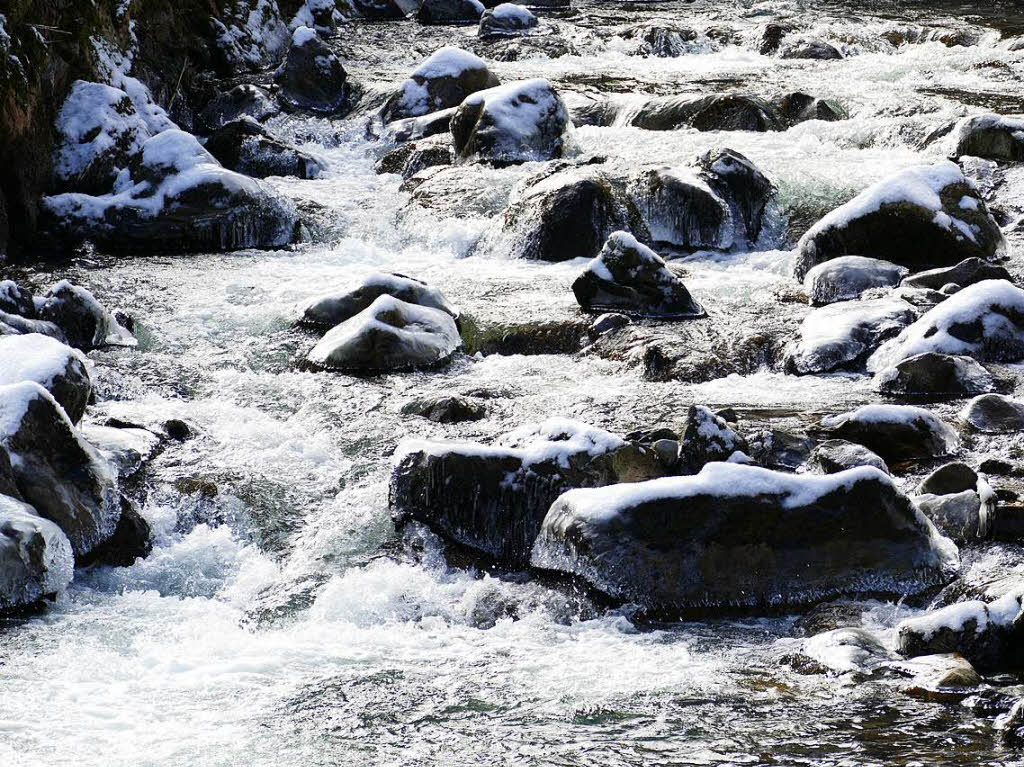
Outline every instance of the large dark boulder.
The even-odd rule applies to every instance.
[[[928,394],[947,393],[965,395],[975,395],[990,392],[995,386],[994,379],[984,367],[970,357],[946,355],[934,352],[925,352],[901,361],[876,373],[875,386],[881,392],[889,394]]]
[[[294,32],[289,50],[284,62],[274,74],[275,82],[281,87],[280,98],[286,107],[318,114],[334,115],[346,110],[349,93],[346,72],[341,62],[326,43],[310,27],[300,27]]]
[[[617,601],[636,603],[657,614],[670,616],[695,610],[806,605],[841,596],[914,595],[952,579],[960,566],[956,546],[940,535],[884,473],[868,466],[824,477],[786,474],[749,466],[713,462],[695,476],[663,479],[630,485],[568,491],[555,502],[545,518],[530,559],[533,566],[574,576]]]
[[[320,161],[298,148],[276,138],[251,117],[243,117],[223,125],[211,135],[204,147],[226,168],[256,178],[265,178],[271,176],[291,176],[303,179],[317,178],[322,172],[323,167]]]
[[[958,131],[956,153],[958,157],[968,155],[992,160],[1018,162],[1024,161],[1024,119],[993,114],[986,114],[970,118],[962,123]]]
[[[538,426],[511,433],[494,446],[414,442],[405,445],[391,479],[390,498],[392,513],[398,522],[419,521],[449,540],[509,567],[524,567],[528,563],[533,542],[551,503],[564,491],[576,487],[596,487],[618,482],[636,482],[663,475],[664,471],[655,450],[628,442],[607,432],[565,419],[552,419]]]
[[[919,407],[898,405],[866,405],[856,410],[823,419],[822,428],[831,435],[864,445],[887,461],[892,462],[914,459],[943,457],[952,453],[959,445],[959,439],[951,427],[932,413]]]
[[[423,62],[381,108],[381,118],[387,123],[421,116],[459,106],[470,94],[499,86],[499,80],[488,68],[483,60],[471,53],[455,47],[447,46],[438,50]]]
[[[907,267],[951,266],[971,256],[990,261],[1006,251],[1005,238],[977,189],[954,163],[944,162],[936,165],[905,170],[881,181],[820,220],[800,240],[794,273],[801,280],[813,266],[840,256],[857,255],[882,259]]]
[[[755,248],[763,232],[768,229],[768,219],[774,212],[777,194],[776,186],[754,163],[741,153],[727,148],[706,153],[699,158],[698,165],[701,178],[729,205],[733,221],[732,247],[745,248]]]
[[[477,160],[500,164],[511,164],[560,158],[565,150],[568,134],[572,127],[565,104],[547,80],[536,79],[515,82],[471,94],[460,105],[449,123],[456,155],[460,160]]]
[[[781,119],[773,107],[763,99],[749,94],[732,94],[719,94],[700,97],[680,96],[654,97],[639,106],[629,120],[629,125],[648,130],[674,130],[682,128],[691,128],[700,131],[746,131],[763,132],[781,129]]]
[[[80,352],[52,338],[36,334],[0,337],[0,386],[32,381],[47,389],[74,424],[81,420],[92,393],[92,382],[85,358]]]
[[[108,465],[91,446],[82,439],[64,411],[47,391],[33,381],[0,387],[0,442],[11,456],[13,474],[21,497],[33,506],[40,515],[56,523],[68,537],[76,557],[86,554],[113,534],[121,515],[121,505],[114,477]]]
[[[72,579],[74,563],[71,547],[66,535],[54,523],[39,516],[31,506],[8,496],[0,494],[0,616],[9,611],[29,607],[40,600],[61,593]]]
[[[631,181],[629,187],[633,199],[644,220],[652,241],[683,251],[707,250],[728,250],[733,244],[732,220],[728,203],[695,173],[687,169],[661,167],[640,171]]]
[[[659,255],[639,242],[627,232],[619,231],[610,236],[599,254],[573,283],[572,288],[577,301],[584,310],[600,313],[614,311],[629,315],[670,319],[687,319],[705,316],[703,308],[693,299],[681,278],[672,272]]]

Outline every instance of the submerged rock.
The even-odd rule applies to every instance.
[[[314,30],[308,27],[298,27],[293,34],[291,44],[284,62],[274,74],[275,82],[281,87],[280,98],[286,107],[325,115],[336,114],[346,109],[349,92],[346,72],[341,62],[329,47],[319,37]]]
[[[472,93],[498,86],[500,81],[488,68],[484,61],[471,53],[455,47],[445,46],[429,57],[412,73],[410,77],[385,103],[381,110],[382,119],[387,122],[417,117],[458,106]],[[466,0],[473,3],[477,0]]]
[[[618,231],[610,236],[599,254],[573,283],[572,289],[580,306],[587,311],[600,312],[616,311],[635,316],[656,317],[664,319],[686,319],[705,316],[703,308],[694,301],[682,280],[671,271],[663,260],[653,251],[640,243],[628,232]]]
[[[322,163],[311,155],[274,137],[252,118],[243,117],[224,125],[211,135],[205,147],[225,168],[256,178],[265,178],[271,176],[291,176],[303,179],[313,179],[319,177],[323,170]]]
[[[695,98],[691,96],[671,96],[651,98],[638,107],[629,120],[629,125],[648,130],[674,130],[682,128],[691,128],[700,131],[748,131],[761,132],[779,130],[781,126],[781,118],[770,104],[758,97],[748,94],[737,93],[712,95]]]
[[[461,160],[477,160],[500,164],[508,164],[555,159],[563,155],[572,126],[564,103],[549,82],[542,78],[511,83],[471,94],[460,105],[451,120],[451,129],[456,156]]]
[[[869,369],[878,370],[927,352],[968,356],[978,360],[1008,362],[1024,359],[1024,291],[1003,280],[990,280],[977,283],[960,291],[926,313],[912,325],[879,349],[869,362]]]
[[[800,329],[800,338],[787,347],[784,363],[785,371],[798,375],[818,374],[843,369],[853,369],[861,367],[867,359],[883,342],[899,333],[916,319],[917,315],[911,306],[904,301],[888,299],[842,302],[816,309],[805,318]]]
[[[310,325],[331,328],[353,317],[366,309],[380,296],[387,295],[409,304],[413,304],[443,311],[454,319],[458,319],[459,311],[451,305],[439,290],[419,280],[395,273],[374,272],[367,277],[353,290],[325,295],[317,299],[305,309],[302,322]]]
[[[92,383],[85,357],[79,352],[52,338],[36,334],[0,337],[0,386],[29,381],[37,383],[49,392],[63,409],[73,423],[78,423],[81,419],[92,394]]]
[[[912,657],[937,653],[957,652],[969,660],[980,672],[988,673],[1024,670],[1024,615],[1019,594],[1009,594],[993,602],[973,601],[955,604],[921,616],[902,621],[897,627],[896,647],[901,654]]]
[[[804,288],[812,305],[823,305],[843,301],[859,299],[862,293],[872,288],[897,286],[908,273],[907,269],[887,261],[857,256],[844,256],[827,261],[810,269],[804,279]]]
[[[990,260],[1006,251],[1005,238],[975,186],[954,163],[945,162],[932,166],[904,170],[879,182],[816,223],[801,239],[794,269],[797,279],[803,279],[813,266],[840,256],[858,255],[887,260],[903,266],[951,266],[968,257]]]
[[[945,535],[958,542],[970,542],[987,536],[992,529],[994,518],[995,497],[991,492],[986,503],[974,489],[942,495],[928,494],[915,496],[914,501],[918,507]]]
[[[871,466],[886,474],[890,473],[887,465],[881,457],[862,445],[842,439],[834,439],[825,441],[814,448],[808,462],[809,467],[814,471],[824,474],[833,474],[861,466]]]
[[[1017,162],[1024,161],[1024,119],[993,114],[987,114],[969,118],[960,125],[957,138],[956,156],[961,157],[966,155],[994,160]]]
[[[480,18],[478,34],[481,38],[510,36],[524,34],[529,30],[538,26],[537,17],[529,10],[523,6],[511,3],[502,3],[485,11]]]
[[[790,475],[750,466],[711,463],[696,476],[663,479],[637,484],[568,491],[551,506],[534,547],[531,562],[534,567],[575,575],[616,600],[633,602],[659,614],[677,614],[694,608],[759,607],[808,604],[841,595],[914,594],[953,578],[960,564],[956,547],[937,532],[886,475],[868,466],[825,477]]]
[[[31,506],[6,495],[0,495],[0,615],[14,609],[29,607],[41,599],[60,594],[72,580],[74,564],[70,541],[56,524],[39,516]]]
[[[1009,273],[1004,267],[986,262],[979,258],[970,258],[962,261],[953,266],[934,269],[916,273],[904,279],[901,284],[906,287],[940,290],[952,284],[964,288],[979,282],[987,280],[1005,280],[1012,281]]]
[[[105,461],[82,439],[64,411],[47,391],[33,381],[0,387],[0,442],[11,456],[13,475],[22,498],[33,506],[40,515],[56,523],[68,537],[76,557],[86,554],[113,534],[121,514],[121,506],[114,479]]]
[[[991,393],[977,396],[966,405],[960,416],[962,421],[971,429],[978,432],[999,434],[1024,431],[1024,401],[1016,400],[1004,395]]]
[[[933,352],[926,352],[901,361],[876,373],[875,385],[880,392],[892,394],[916,394],[949,393],[972,395],[992,391],[995,385],[994,380],[987,370],[970,357],[946,355]]]
[[[803,647],[804,654],[830,673],[837,674],[869,674],[881,668],[889,659],[889,652],[885,647],[874,635],[859,627],[844,627],[814,635],[805,641]]]
[[[461,339],[453,317],[438,309],[411,304],[384,293],[378,297],[364,310],[330,330],[310,351],[306,359],[314,367],[364,374],[400,371],[433,367],[447,361],[462,345]]]
[[[568,419],[551,419],[535,427],[525,427],[505,436],[494,446],[413,441],[403,444],[390,484],[390,505],[396,521],[421,521],[446,538],[508,566],[524,567],[528,562],[532,545],[550,504],[566,489],[645,480],[662,475],[664,470],[655,450],[630,443],[612,434]]]
[[[451,165],[454,159],[450,140],[443,137],[434,137],[402,144],[383,156],[375,166],[376,173],[395,173],[407,180],[425,168]]]
[[[955,431],[949,425],[927,410],[912,406],[878,404],[864,406],[852,411],[823,419],[822,426],[830,434],[865,446],[889,462],[923,458],[932,458],[950,455],[960,444]]]

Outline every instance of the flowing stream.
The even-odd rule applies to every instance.
[[[157,535],[153,554],[130,567],[80,570],[68,592],[43,615],[0,623],[0,765],[26,765],[653,765],[744,764],[882,765],[966,765],[1023,763],[998,745],[990,723],[955,706],[915,700],[888,683],[796,674],[779,659],[794,648],[793,616],[724,619],[653,626],[632,621],[628,608],[609,610],[554,584],[447,565],[438,541],[422,530],[395,531],[386,505],[395,445],[407,436],[487,441],[515,426],[559,415],[619,432],[681,422],[688,404],[730,405],[778,423],[804,422],[875,398],[867,377],[790,377],[767,372],[698,384],[646,381],[636,367],[586,354],[464,356],[439,371],[365,378],[302,371],[296,364],[316,339],[293,326],[311,297],[354,284],[372,270],[397,271],[431,282],[473,317],[558,321],[576,314],[570,286],[582,263],[550,264],[472,255],[489,216],[410,207],[399,177],[374,173],[384,146],[367,138],[361,117],[338,121],[282,116],[270,126],[326,160],[330,171],[320,180],[272,179],[274,185],[316,212],[316,240],[285,251],[117,259],[97,253],[16,274],[34,289],[66,277],[136,317],[139,348],[93,352],[100,397],[88,420],[180,418],[197,427],[196,438],[171,446],[151,464],[144,513]],[[627,127],[579,127],[575,133],[580,152],[640,163],[686,164],[707,149],[728,145],[753,159],[778,185],[784,212],[810,222],[893,170],[943,158],[946,144],[921,145],[932,130],[981,107],[1024,112],[1024,52],[1010,52],[1001,35],[1024,30],[1024,15],[1014,3],[803,3],[794,1],[638,4],[583,0],[574,16],[551,19],[580,54],[493,63],[499,79],[548,77],[560,90],[623,95],[701,93],[740,88],[766,95],[799,90],[840,102],[850,120],[806,123],[778,133],[653,132]],[[334,42],[354,80],[383,93],[441,44],[472,45],[473,28],[426,28],[410,23],[350,24]],[[792,284],[782,241],[777,252],[687,258],[687,286],[705,305],[748,305]],[[640,58],[608,30],[650,17],[734,29],[737,44],[709,45],[677,58]],[[752,41],[760,24],[786,13],[851,54],[841,62],[785,61],[759,55]],[[486,396],[489,416],[473,424],[441,425],[399,412],[415,396],[453,392]],[[948,48],[938,41],[894,48],[880,39],[883,30],[921,20],[978,33],[978,45]],[[912,608],[879,602],[869,608],[868,624],[885,639]],[[1005,546],[978,554],[991,566],[1018,561],[1019,551]],[[504,178],[523,178],[530,167],[490,172],[499,199]]]

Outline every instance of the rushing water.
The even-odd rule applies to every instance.
[[[387,482],[395,443],[407,436],[489,439],[516,425],[560,414],[622,432],[643,426],[678,423],[690,402],[741,406],[783,422],[872,399],[868,381],[847,376],[797,379],[765,372],[698,385],[646,382],[635,368],[585,355],[492,356],[460,359],[441,371],[364,379],[300,371],[294,364],[315,340],[292,326],[308,299],[379,269],[404,272],[436,284],[467,313],[485,318],[560,319],[574,314],[570,284],[581,264],[541,264],[469,255],[487,219],[410,210],[397,178],[373,173],[381,147],[367,139],[361,123],[275,118],[272,127],[327,159],[331,173],[320,181],[273,180],[289,196],[319,205],[321,241],[280,252],[118,259],[96,255],[18,275],[37,288],[67,276],[138,319],[139,349],[93,353],[101,398],[91,417],[182,418],[198,427],[197,438],[172,446],[152,464],[144,513],[158,536],[153,555],[131,567],[79,572],[70,591],[42,616],[0,624],[0,765],[285,765],[1006,764],[1023,762],[997,745],[990,723],[953,706],[916,701],[886,682],[798,675],[778,661],[795,647],[790,616],[647,626],[566,591],[519,577],[449,568],[436,541],[420,530],[396,534],[387,512]],[[636,163],[685,163],[698,153],[723,144],[744,152],[777,181],[786,212],[812,219],[893,170],[943,156],[946,146],[919,147],[930,131],[980,106],[1021,112],[1024,53],[1009,52],[1000,33],[1024,29],[1018,4],[764,2],[633,5],[584,1],[579,16],[555,20],[581,55],[494,64],[501,80],[545,75],[563,89],[631,95],[745,88],[766,95],[799,89],[842,102],[852,119],[769,134],[656,133],[621,127],[577,129],[580,151]],[[471,44],[472,29],[427,29],[411,24],[357,25],[336,41],[353,78],[381,92],[442,43]],[[689,287],[703,303],[755,301],[786,285],[784,251],[687,261]],[[743,43],[672,59],[636,58],[610,30],[649,16],[731,26]],[[792,16],[854,54],[839,62],[786,62],[752,53],[755,28],[777,14]],[[421,393],[483,393],[491,409],[484,422],[444,426],[399,414],[401,405]],[[878,37],[895,23],[921,20],[979,31],[978,46],[950,49],[936,42],[893,50]],[[884,639],[909,608],[877,603],[867,619]],[[522,178],[530,169],[508,169],[493,178]]]

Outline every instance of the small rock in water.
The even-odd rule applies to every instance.
[[[814,39],[788,44],[780,51],[780,57],[784,59],[838,60],[843,58],[842,53],[834,46],[824,41]]]
[[[377,173],[395,173],[407,180],[425,168],[452,165],[454,158],[450,137],[439,136],[402,144],[384,155],[375,166]]]
[[[795,124],[812,120],[818,120],[830,122],[847,119],[848,115],[844,109],[836,103],[799,92],[794,92],[784,96],[779,103],[779,111],[782,117],[790,123]]]
[[[1011,276],[1004,267],[987,262],[979,258],[968,258],[953,266],[934,269],[915,273],[903,280],[901,284],[907,287],[939,290],[950,284],[960,285],[961,289],[986,280],[1003,280],[1012,281]]]
[[[1024,402],[999,394],[985,394],[974,398],[969,402],[960,415],[963,422],[971,429],[978,432],[999,434],[1024,431]]]
[[[724,419],[716,415],[707,406],[691,405],[688,412],[686,422],[681,435],[679,462],[681,473],[695,474],[710,462],[725,461],[739,451],[745,454],[749,449],[746,440],[729,426]]]
[[[607,313],[601,315],[595,319],[588,329],[589,334],[592,338],[596,338],[630,324],[631,320],[627,315],[615,313]]]
[[[923,458],[932,458],[950,455],[959,445],[959,439],[951,427],[932,413],[919,407],[881,404],[864,406],[853,411],[823,419],[822,426],[826,431],[840,438],[864,445],[889,462]]]
[[[913,496],[918,507],[936,526],[943,534],[960,543],[968,543],[987,536],[993,527],[995,496],[989,491],[986,495],[987,503],[983,501],[979,493],[972,489],[961,492],[941,495],[929,494]]]
[[[280,98],[286,107],[325,115],[336,114],[345,110],[349,93],[347,74],[341,62],[314,30],[308,27],[300,27],[295,30],[285,61],[274,74],[275,81],[281,86]]]
[[[949,393],[972,395],[989,392],[995,387],[994,379],[984,367],[970,357],[949,355],[932,352],[926,352],[901,361],[876,373],[875,384],[880,392],[892,394],[916,394]]]
[[[863,615],[868,608],[864,603],[849,602],[828,602],[817,605],[794,622],[794,635],[800,637],[811,637],[838,629],[853,628],[860,628],[864,621]]]
[[[858,627],[844,627],[816,634],[805,641],[803,649],[804,653],[830,672],[836,674],[869,674],[883,665],[889,658],[889,652],[877,638],[867,631]]]
[[[39,516],[31,506],[6,495],[0,494],[0,616],[9,611],[29,607],[41,599],[61,593],[72,580],[74,563],[71,547],[67,537],[56,524]]]
[[[86,351],[108,345],[119,346],[133,346],[137,343],[135,338],[117,322],[113,315],[97,301],[91,292],[65,280],[55,284],[43,297],[37,309],[39,318],[44,321],[51,322],[61,328],[71,346]]]
[[[510,36],[524,34],[533,28],[537,27],[539,22],[534,14],[523,6],[511,3],[502,3],[485,11],[480,18],[478,36],[482,38]]]
[[[897,670],[912,677],[909,683],[903,687],[902,691],[909,696],[929,701],[949,703],[960,702],[970,695],[971,691],[982,683],[982,679],[969,660],[955,653],[940,653],[918,657],[894,665]]]
[[[440,24],[449,25],[478,23],[485,10],[484,5],[478,0],[423,0],[417,15],[417,21],[426,24]]]
[[[811,454],[808,464],[813,471],[824,474],[833,474],[860,466],[873,466],[886,474],[890,473],[887,465],[881,457],[862,445],[839,439],[825,441],[815,447]]]
[[[814,267],[808,271],[804,281],[804,289],[811,305],[823,305],[843,301],[858,299],[864,291],[874,288],[896,286],[908,274],[908,270],[890,262],[858,256],[844,256],[827,261]]]
[[[346,292],[328,294],[317,299],[304,310],[302,322],[314,326],[332,328],[353,317],[366,309],[382,295],[390,296],[408,304],[413,304],[443,311],[454,319],[458,319],[460,311],[451,305],[439,290],[419,280],[395,273],[375,272],[365,278],[359,286]]]
[[[214,97],[200,113],[200,123],[206,132],[214,132],[229,123],[243,117],[251,117],[260,123],[281,112],[264,89],[250,84],[242,84]]]
[[[647,130],[676,130],[687,127],[700,131],[741,131],[762,132],[778,130],[782,127],[781,117],[769,103],[751,94],[736,93],[711,95],[702,97],[684,96],[661,96],[651,98],[635,109],[629,121],[630,125]]]
[[[584,273],[573,282],[572,289],[579,305],[586,311],[598,312],[617,311],[636,316],[666,319],[688,319],[706,316],[703,308],[694,301],[682,280],[670,271],[665,262],[653,251],[640,243],[629,233],[621,231],[611,234],[598,256],[590,263]]]
[[[251,117],[243,117],[223,125],[211,135],[205,147],[224,167],[255,178],[265,178],[271,176],[291,176],[303,179],[313,179],[319,177],[323,170],[322,163],[311,155],[297,148],[275,138]]]
[[[993,114],[970,117],[961,124],[958,134],[956,152],[957,157],[968,155],[988,159],[1013,162],[1024,161],[1024,119]]]
[[[1013,707],[1003,720],[999,722],[999,727],[1001,734],[1001,739],[1004,744],[1010,748],[1019,749],[1024,748],[1024,697],[1013,706]]]
[[[968,490],[976,490],[979,477],[971,467],[961,462],[951,462],[937,469],[927,476],[917,487],[915,491],[918,495],[929,494],[940,495],[958,493]]]
[[[403,406],[401,412],[404,414],[420,416],[439,423],[455,423],[480,420],[486,416],[486,408],[483,403],[467,397],[459,396],[436,396],[417,399]]]

